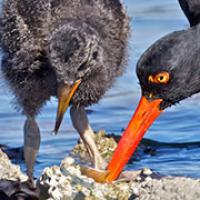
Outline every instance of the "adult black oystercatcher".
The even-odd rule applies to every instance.
[[[57,132],[67,107],[71,102],[71,118],[74,126],[83,140],[93,162],[96,168],[103,168],[105,164],[98,151],[95,145],[93,132],[89,124],[84,107],[97,102],[111,85],[116,77],[122,74],[125,64],[125,59],[127,39],[129,31],[129,19],[123,6],[119,0],[36,0],[32,1],[26,0],[3,0],[3,10],[1,18],[1,42],[3,51],[2,68],[3,73],[13,92],[18,106],[27,117],[24,127],[24,153],[29,177],[32,177],[33,167],[40,144],[40,131],[35,119],[40,109],[51,96],[57,96],[59,100],[55,129],[55,133]]]
[[[163,110],[196,93],[200,92],[200,27],[200,4],[200,0],[179,0],[181,6],[191,24],[191,28],[185,30],[174,32],[162,38],[152,45],[141,57],[137,65],[137,73],[140,83],[142,91],[142,97],[135,113],[121,139],[107,168],[107,173],[104,172],[95,174],[93,171],[94,178],[101,181],[111,181],[116,179],[119,175],[123,168],[130,158],[141,140],[146,131]]]

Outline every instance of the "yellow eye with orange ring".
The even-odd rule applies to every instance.
[[[162,72],[161,72],[155,75],[151,75],[148,77],[148,81],[152,83],[161,84],[167,84],[169,82],[170,78],[170,76],[168,72],[164,71]]]

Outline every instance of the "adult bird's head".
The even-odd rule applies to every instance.
[[[115,180],[119,175],[123,168],[130,158],[147,130],[161,113],[168,107],[200,91],[200,58],[199,54],[200,50],[200,25],[196,26],[184,31],[177,31],[162,38],[152,45],[141,57],[137,65],[137,74],[141,87],[141,92],[142,96],[139,104],[132,118],[121,139],[107,168],[110,174],[104,179],[109,182]]]
[[[139,61],[137,65],[137,76],[138,76],[142,92],[142,96],[152,103],[160,100],[159,110],[163,110],[168,107],[198,92],[200,89],[199,85],[200,81],[200,72],[199,63],[200,59],[198,55],[200,48],[199,41],[200,43],[200,37],[198,36],[200,29],[198,26],[190,29],[186,31],[178,31],[166,36],[155,43],[143,54]]]
[[[73,21],[67,23],[61,27],[56,30],[52,35],[50,45],[50,59],[53,67],[57,76],[58,88],[57,94],[59,101],[56,123],[54,132],[57,133],[58,130],[65,112],[74,94],[78,88],[79,84],[83,81],[88,79],[94,70],[98,70],[102,65],[102,53],[103,53],[97,32],[90,26],[85,23],[81,23],[78,21]]]

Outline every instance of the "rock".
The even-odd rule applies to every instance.
[[[142,175],[147,176],[151,176],[153,173],[150,169],[146,168],[144,168],[141,172]]]
[[[17,165],[12,164],[7,155],[0,149],[0,180],[4,179],[5,180],[17,181],[19,180],[23,182],[23,181],[27,181],[28,177],[23,173],[21,171],[19,166]]]
[[[106,184],[108,183],[103,184],[97,183],[92,179],[85,176],[81,173],[79,165],[72,162],[67,162],[73,159],[68,157],[62,161],[60,167],[56,166],[51,167],[45,169],[38,183],[41,191],[43,191],[43,195],[49,200],[54,199],[56,200],[77,199],[97,200],[108,199],[112,200],[117,199],[127,199],[131,196],[132,186],[133,185],[122,182],[116,182],[112,184]]]
[[[144,183],[140,185],[140,196],[135,200],[147,200],[145,199],[151,200],[155,200],[159,199],[166,200],[172,199],[181,200],[196,200],[200,199],[200,192],[199,187],[200,189],[200,184],[199,180],[189,179],[191,178],[179,177],[166,177],[159,180],[155,179],[153,179],[145,184],[145,181]]]
[[[28,177],[23,173],[21,171],[19,166],[12,164],[7,155],[0,149],[0,198],[1,200],[5,200],[18,199],[23,200],[27,199],[32,200],[39,200],[39,192],[36,187],[34,189],[28,180]]]
[[[67,162],[74,159],[68,157],[63,160],[60,166],[55,166],[45,169],[38,183],[41,191],[45,192],[45,199],[43,195],[43,199],[54,200],[135,200],[154,200],[158,199],[167,200],[171,199],[184,200],[189,200],[200,199],[200,181],[188,178],[180,177],[164,177],[160,179],[155,179],[150,176],[154,173],[149,169],[145,169],[137,173],[133,172],[132,173],[136,176],[141,177],[139,180],[136,177],[132,180],[119,180],[114,182],[110,184],[106,183],[102,184],[98,183],[80,173],[80,166],[74,162]],[[144,179],[144,174],[149,175]],[[130,174],[131,172],[127,172]]]
[[[106,183],[103,184],[97,183],[92,179],[87,177],[81,173],[81,162],[77,162],[77,159],[84,155],[84,164],[87,164],[88,157],[87,152],[82,144],[80,142],[74,149],[72,155],[76,155],[76,159],[72,157],[67,157],[61,162],[60,166],[52,166],[45,169],[37,182],[38,189],[40,190],[40,195],[33,189],[29,187],[28,182],[22,182],[28,178],[23,174],[18,166],[12,164],[6,155],[0,150],[0,179],[7,179],[10,181],[0,180],[0,199],[4,200],[11,199],[11,196],[17,198],[33,200],[110,200],[167,200],[171,199],[178,200],[196,200],[200,199],[200,180],[183,177],[167,177],[159,176],[149,169],[145,169],[138,171],[124,171],[120,179],[110,184]],[[104,132],[100,132],[97,136],[97,141],[101,152],[108,160],[112,153],[116,144],[115,139],[106,136]],[[100,140],[106,142],[106,145],[100,145]],[[110,152],[107,154],[105,153],[106,149]]]
[[[187,200],[200,199],[200,181],[188,178],[178,177],[165,177],[157,175],[151,170],[146,168],[140,171],[133,171],[123,172],[121,179],[109,184],[105,183],[103,184],[97,183],[93,180],[81,174],[80,169],[81,169],[80,164],[88,164],[89,157],[85,148],[81,141],[80,141],[72,151],[71,155],[75,157],[79,164],[73,160],[73,158],[67,157],[61,163],[60,167],[52,167],[45,170],[40,181],[40,186],[42,182],[49,186],[46,189],[46,194],[48,194],[48,200],[57,199],[62,200],[66,199],[83,200],[147,200],[155,200],[159,199],[165,200],[174,199]],[[99,150],[103,157],[108,161],[111,157],[114,150],[117,145],[116,140],[109,136],[106,136],[105,132],[101,131],[96,135],[96,142]],[[47,173],[49,170],[54,172]],[[63,187],[65,191],[61,191]],[[54,181],[49,181],[53,178]]]
[[[103,158],[107,161],[109,161],[114,151],[117,146],[116,138],[106,135],[105,131],[101,130],[102,131],[99,131],[96,135],[95,141],[98,148]],[[71,152],[71,156],[75,157],[80,163],[89,165],[89,164],[91,165],[89,158],[89,156],[87,150],[86,150],[84,145],[82,141],[80,140],[78,144],[73,148]]]

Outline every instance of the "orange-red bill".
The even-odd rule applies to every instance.
[[[116,180],[127,163],[139,144],[144,135],[147,130],[155,120],[160,114],[163,111],[159,109],[159,106],[162,101],[162,99],[158,99],[150,101],[148,101],[143,95],[142,97],[136,111],[131,120],[128,126],[123,134],[113,155],[108,165],[107,170],[109,173],[106,177],[105,183],[106,182],[110,182]]]
[[[59,100],[57,112],[56,122],[55,127],[53,133],[56,134],[57,134],[58,131],[63,118],[66,111],[70,103],[71,99],[78,88],[81,82],[81,80],[77,80],[72,86],[70,86],[66,84],[62,83],[59,85],[58,92],[58,100]]]

